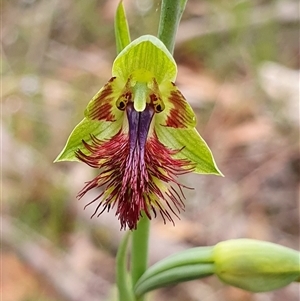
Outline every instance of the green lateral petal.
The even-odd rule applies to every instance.
[[[177,73],[177,66],[172,56],[163,43],[156,37],[149,35],[145,35],[133,41],[118,55],[113,64],[112,74],[126,82],[132,73],[137,70],[146,70],[152,74],[159,84],[164,81],[175,81]]]
[[[156,119],[159,124],[169,127],[176,128],[184,128],[195,127],[196,123],[196,118],[194,113],[191,107],[186,100],[175,84],[171,82],[165,82],[159,87],[161,94],[162,100],[165,106],[165,108],[163,112],[157,115]]]
[[[122,97],[122,91],[124,87],[124,83],[118,78],[112,77],[105,86],[101,88],[89,103],[85,111],[85,117],[92,120],[107,121],[113,121],[117,120],[121,118],[124,113],[118,109],[116,105],[117,100]]]
[[[166,146],[172,149],[183,149],[175,157],[182,159],[187,159],[196,165],[194,172],[201,174],[209,174],[222,175],[217,166],[215,162],[211,152],[205,141],[201,137],[195,129],[178,129],[167,127],[162,126],[155,124],[155,131],[157,135],[159,140]]]
[[[84,118],[74,129],[70,135],[64,148],[55,160],[54,162],[65,161],[80,161],[75,157],[75,152],[79,149],[86,154],[87,152],[86,148],[83,146],[82,139],[88,143],[92,140],[90,134],[95,136],[101,140],[105,140],[109,139],[113,136],[118,133],[121,128],[123,120],[121,119],[115,122],[104,122],[94,121]]]
[[[123,3],[121,0],[117,8],[115,18],[114,24],[115,32],[116,43],[117,53],[120,53],[130,42],[131,41],[130,36],[127,20],[124,8]]]

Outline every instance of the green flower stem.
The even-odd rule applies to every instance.
[[[148,241],[149,237],[150,221],[147,216],[146,217],[145,213],[139,222],[136,230],[132,232],[132,239],[131,262],[131,273],[132,287],[134,287],[141,275],[146,271],[148,263]],[[142,301],[145,299],[142,297],[135,299],[138,301]]]
[[[161,12],[158,31],[158,37],[165,45],[171,53],[173,53],[175,44],[175,39],[177,31],[178,26],[182,15],[186,5],[187,0],[162,0]]]
[[[130,235],[130,232],[127,232],[123,238],[121,243],[118,249],[116,260],[116,282],[118,289],[119,299],[120,301],[125,300],[132,301],[134,300],[130,279],[128,274],[127,265],[127,248]]]
[[[132,235],[131,266],[131,273],[132,287],[134,287],[137,282],[142,275],[146,271],[148,262],[148,246],[149,234],[150,222],[147,217],[143,216],[138,225],[137,230],[134,231]],[[188,0],[163,0],[162,5],[161,14],[159,24],[158,37],[165,45],[172,54],[173,52],[175,43],[175,39],[178,26],[187,1]],[[145,297],[141,296],[136,299],[138,301],[143,301]]]

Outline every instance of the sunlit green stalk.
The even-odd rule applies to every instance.
[[[127,269],[127,247],[130,236],[130,232],[127,232],[123,238],[121,243],[118,249],[118,251],[116,259],[116,283],[118,288],[119,300],[125,300],[132,301],[134,300],[133,293],[131,288],[131,284],[129,276]]]
[[[182,15],[186,6],[187,0],[162,0],[161,12],[158,31],[158,37],[165,45],[171,53],[173,53],[175,44],[175,40],[178,26]]]
[[[150,223],[149,219],[144,215],[139,222],[136,230],[132,234],[132,240],[131,263],[131,273],[132,287],[134,287],[141,275],[146,271],[148,263],[148,245],[149,233]],[[141,297],[135,300],[139,301],[143,301],[145,298]]]

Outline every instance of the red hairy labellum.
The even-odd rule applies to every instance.
[[[128,133],[121,130],[109,140],[100,140],[93,136],[91,138],[91,144],[82,141],[89,154],[84,154],[80,149],[76,153],[77,158],[94,168],[98,168],[100,172],[96,178],[86,183],[83,189],[79,192],[78,197],[82,198],[88,191],[94,188],[101,188],[102,192],[89,204],[99,201],[93,216],[98,216],[104,211],[116,207],[116,213],[121,225],[121,229],[136,229],[138,221],[143,210],[150,220],[152,211],[155,217],[158,211],[165,220],[173,221],[172,214],[178,217],[178,213],[184,208],[182,188],[186,187],[177,181],[178,176],[192,171],[193,167],[189,160],[173,158],[180,150],[172,150],[163,145],[158,139],[154,131],[149,135],[150,126],[155,113],[152,105],[147,104],[146,109],[141,112],[136,112],[131,101],[126,107],[126,112],[129,128]],[[178,187],[179,193],[173,186]]]

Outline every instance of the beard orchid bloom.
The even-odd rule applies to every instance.
[[[143,211],[149,219],[159,212],[164,219],[173,222],[173,215],[177,216],[184,207],[182,190],[185,186],[178,182],[178,176],[190,172],[213,174],[220,174],[208,147],[195,129],[196,121],[194,112],[174,83],[177,72],[177,66],[172,56],[161,41],[153,36],[147,35],[134,40],[118,55],[113,64],[111,78],[92,99],[86,108],[85,117],[75,128],[71,134],[64,149],[55,161],[81,161],[99,170],[99,175],[87,182],[78,195],[80,199],[89,191],[94,188],[102,188],[98,196],[88,204],[98,202],[94,214],[98,216],[104,211],[114,208],[122,228],[136,229],[137,223]]]

